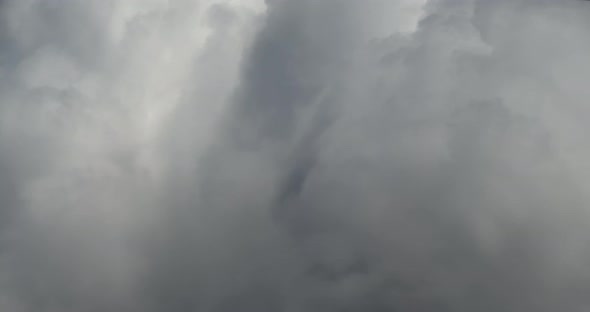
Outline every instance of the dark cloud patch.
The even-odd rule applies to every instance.
[[[572,213],[584,215],[576,202],[581,195],[572,187],[546,189],[532,180],[533,171],[540,175],[543,165],[555,162],[557,149],[552,143],[543,119],[522,109],[497,85],[486,85],[486,80],[498,81],[515,73],[480,70],[498,62],[520,62],[522,50],[502,60],[486,55],[489,43],[481,40],[478,27],[469,20],[472,9],[485,5],[477,2],[453,3],[444,1],[431,7],[432,13],[410,41],[398,40],[392,52],[387,42],[375,48],[388,50],[392,64],[370,69],[358,64],[358,58],[374,52],[364,50],[371,37],[344,38],[340,41],[320,40],[322,31],[306,33],[304,19],[321,16],[323,5],[310,1],[303,3],[275,3],[246,64],[243,79],[236,97],[237,113],[231,124],[238,137],[236,147],[266,159],[262,169],[274,173],[274,183],[260,209],[274,216],[265,222],[276,222],[297,256],[289,266],[303,266],[304,277],[297,278],[302,289],[282,294],[283,302],[303,310],[346,311],[390,309],[429,311],[440,310],[543,310],[560,303],[538,300],[534,294],[550,294],[556,288],[541,286],[556,262],[537,260],[554,253],[552,240],[541,233],[555,217],[547,201],[556,196],[573,200],[567,206]],[[307,132],[295,127],[306,123],[305,110],[316,112],[337,106],[336,118],[320,130]],[[354,19],[319,19],[327,24],[325,29],[348,27],[371,17],[362,9]],[[568,178],[559,166],[541,173],[547,179],[568,184]],[[554,9],[544,4],[523,4],[523,12],[541,12]],[[507,3],[496,3],[497,16],[502,16],[511,5]],[[535,13],[526,13],[521,22],[528,25]],[[524,79],[540,79],[523,68]],[[471,89],[471,82],[476,72],[482,76]],[[563,233],[562,239],[576,239],[574,233]],[[493,44],[492,49],[521,49]],[[406,287],[386,286],[391,279]],[[255,279],[266,279],[262,271]],[[272,278],[277,285],[284,278]],[[384,84],[390,89],[375,89]],[[344,13],[331,6],[332,12]],[[349,36],[363,36],[352,31]]]

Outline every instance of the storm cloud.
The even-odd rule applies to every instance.
[[[130,0],[0,0],[0,310],[9,312],[98,311],[324,312],[361,311],[585,311],[590,308],[590,244],[590,170],[589,111],[590,87],[590,6],[586,1],[508,0]]]

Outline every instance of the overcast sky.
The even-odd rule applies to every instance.
[[[590,1],[569,0],[0,0],[0,312],[406,312],[590,312]]]

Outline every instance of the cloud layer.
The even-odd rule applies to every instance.
[[[281,311],[292,312],[367,311],[586,311],[590,289],[588,234],[590,181],[588,122],[590,27],[590,5],[583,1],[507,0],[271,0],[79,1],[6,0],[0,3],[0,311],[209,311],[216,312]]]

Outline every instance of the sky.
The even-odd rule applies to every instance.
[[[261,312],[474,312],[581,312],[590,311],[590,162],[590,87],[590,2],[573,0],[0,0],[0,311],[13,312]]]

